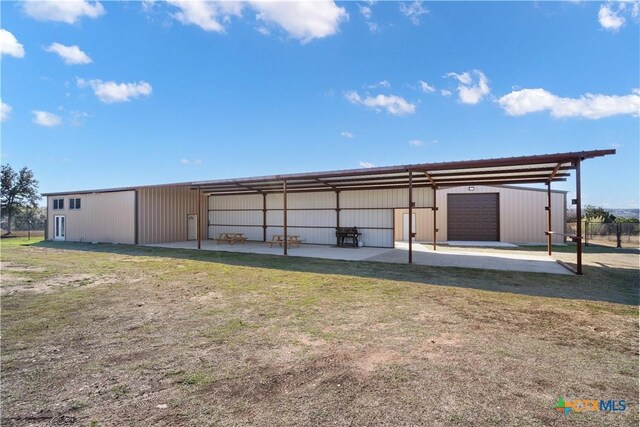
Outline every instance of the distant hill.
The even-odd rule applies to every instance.
[[[636,218],[640,219],[640,209],[622,208],[605,208],[612,214],[617,217],[632,218]],[[575,208],[572,207],[567,209],[567,215],[575,217]]]
[[[632,218],[640,218],[640,209],[630,209],[616,208],[612,208],[610,209],[606,209],[610,212],[615,216],[617,217]]]

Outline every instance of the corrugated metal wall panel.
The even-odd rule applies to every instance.
[[[335,229],[312,229],[306,228],[288,227],[288,235],[298,235],[303,242],[303,243],[318,244],[335,244],[336,239],[335,236]]]
[[[131,244],[135,243],[135,191],[130,191],[69,195],[58,197],[49,196],[48,204],[49,208],[48,215],[48,235],[50,239],[54,239],[53,228],[53,215],[65,215],[66,231],[66,241],[73,241],[120,243]],[[81,210],[69,210],[69,198],[81,198]],[[53,198],[64,198],[64,210],[53,210]]]
[[[380,230],[362,229],[358,229],[362,234],[361,239],[364,246],[387,247],[394,247],[393,234],[393,230]]]
[[[272,240],[272,236],[275,234],[284,234],[284,228],[282,227],[268,227],[267,230],[267,241],[268,241]]]
[[[209,224],[216,225],[232,225],[236,224],[241,225],[257,225],[261,226],[263,222],[263,215],[261,211],[209,211]],[[228,230],[229,232],[233,232],[233,230]]]
[[[267,225],[279,226],[283,226],[283,211],[281,210],[270,210],[268,211],[267,212]]]
[[[336,216],[335,211],[329,210],[297,210],[293,211],[288,211],[288,226],[319,226],[336,227]],[[282,216],[282,210],[277,212]]]
[[[291,193],[287,195],[287,205],[288,209],[305,209],[328,208],[335,208],[336,202],[336,196],[335,192],[315,192],[313,193]],[[270,194],[268,198],[273,197]]]
[[[263,209],[263,196],[259,194],[253,194],[251,195],[246,195],[226,196],[214,195],[208,197],[208,203],[209,209]]]
[[[386,227],[393,228],[393,209],[374,209],[370,210],[366,209],[360,209],[356,210],[340,210],[340,226],[343,227]]]
[[[268,194],[266,198],[267,209],[282,209],[283,207],[283,195],[281,194]]]
[[[402,208],[408,206],[408,189],[384,189],[382,190],[370,190],[348,191],[341,192],[340,197],[340,208]],[[413,196],[416,207],[430,207],[432,204],[432,190],[425,188],[416,188],[413,192]]]
[[[187,187],[162,187],[160,188],[143,188],[138,190],[139,243],[159,243],[181,241],[187,241],[187,215],[197,213],[197,204],[198,192]],[[199,217],[202,225],[204,221],[202,213]],[[206,206],[206,200],[203,200],[202,206]]]

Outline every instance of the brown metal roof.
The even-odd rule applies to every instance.
[[[471,185],[527,184],[565,181],[580,160],[615,154],[615,150],[611,149],[502,158],[449,162],[413,164],[396,166],[280,175],[218,180],[187,182],[168,184],[70,192],[46,193],[44,196],[122,191],[144,188],[186,186],[203,191],[208,194],[232,194],[277,193],[282,192],[283,181],[287,181],[287,192],[336,191],[393,188],[407,188],[411,174],[414,187],[445,187]]]

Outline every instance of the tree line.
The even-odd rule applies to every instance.
[[[2,229],[5,231],[3,235],[10,235],[14,228],[24,230],[43,229],[46,218],[46,208],[38,206],[38,203],[41,199],[38,189],[38,182],[35,178],[33,171],[25,166],[16,172],[10,165],[6,164],[1,166],[0,175],[1,186],[0,191],[0,202]]]
[[[614,215],[609,211],[601,207],[590,205],[586,205],[583,210],[582,221],[585,221],[595,223],[639,223],[640,221],[638,218],[629,218]],[[567,213],[567,222],[577,222],[577,218],[575,210],[573,210]]]

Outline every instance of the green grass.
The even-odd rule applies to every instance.
[[[0,241],[3,263],[1,340],[3,424],[20,424],[34,413],[51,418],[74,417],[79,425],[348,425],[547,425],[568,422],[589,425],[638,425],[638,383],[638,269],[628,267],[638,260],[634,253],[585,253],[585,277],[375,263],[337,261],[275,256],[75,243],[59,243],[8,239]],[[569,398],[625,398],[631,408],[625,414],[560,416],[551,407],[559,395]]]

